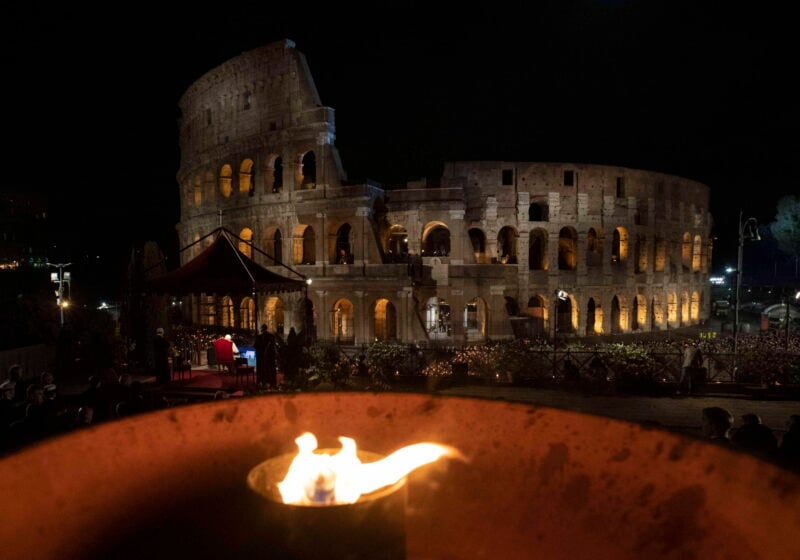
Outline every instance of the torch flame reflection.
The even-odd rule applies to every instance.
[[[284,503],[304,505],[321,504],[353,504],[363,495],[395,483],[416,468],[435,461],[444,456],[460,456],[457,450],[450,447],[431,443],[422,443],[406,446],[378,461],[363,464],[357,456],[356,442],[351,438],[343,437],[338,438],[342,445],[340,451],[332,455],[325,453],[314,453],[318,446],[316,436],[307,432],[295,439],[299,452],[289,467],[286,477],[277,486]]]

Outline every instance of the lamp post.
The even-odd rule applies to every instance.
[[[555,290],[554,307],[554,311],[553,318],[554,316],[553,327],[553,343],[555,348],[557,339],[558,325],[558,315],[559,301],[565,301],[568,297],[569,294],[564,290],[560,289]]]
[[[738,227],[738,251],[736,275],[735,303],[734,314],[734,326],[733,341],[734,341],[733,372],[735,377],[737,373],[736,366],[738,347],[739,320],[740,302],[740,291],[742,279],[743,257],[744,239],[760,241],[760,236],[758,232],[758,223],[756,219],[752,217],[743,220],[743,213],[740,209]]]
[[[308,296],[308,289],[312,282],[312,278],[305,278],[304,283],[305,284],[304,289],[303,314],[303,318],[304,322],[303,329],[305,334],[304,337],[307,343],[310,343],[312,340],[309,330],[311,325],[310,326],[309,313],[310,315]]]
[[[47,265],[53,267],[58,268],[58,272],[52,272],[50,276],[51,281],[58,284],[58,288],[55,292],[57,303],[60,309],[60,321],[62,328],[64,324],[64,309],[68,304],[67,300],[64,297],[64,284],[70,287],[71,277],[70,272],[62,270],[73,263],[49,263],[48,261]]]

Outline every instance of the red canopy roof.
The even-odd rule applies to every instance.
[[[175,295],[192,294],[229,294],[250,295],[256,292],[287,292],[304,290],[305,286],[304,276],[288,267],[284,267],[299,278],[289,278],[273,272],[258,264],[235,247],[234,238],[240,239],[225,228],[219,228],[209,235],[217,234],[213,243],[193,259],[177,269],[146,281],[145,288],[147,292]]]

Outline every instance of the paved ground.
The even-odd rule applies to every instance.
[[[741,414],[752,412],[759,414],[763,422],[779,434],[784,431],[790,414],[800,414],[800,400],[761,399],[739,395],[719,395],[661,397],[585,395],[577,392],[514,386],[478,385],[465,384],[436,390],[436,394],[447,396],[464,396],[474,398],[506,400],[512,402],[521,402],[603,416],[634,422],[656,422],[665,428],[699,435],[702,408],[709,406],[721,406],[731,411],[737,419],[737,427]],[[191,377],[175,381],[164,389],[180,400],[181,395],[189,396],[187,404],[191,402],[192,392],[197,392],[199,398],[207,400],[218,390],[224,391],[233,397],[244,396],[243,387],[228,375],[222,375],[216,369],[200,368],[192,371]],[[78,395],[86,386],[78,384],[61,388],[64,394]],[[136,378],[151,390],[157,388],[154,378],[142,376]]]
[[[701,410],[708,406],[721,406],[731,411],[736,417],[738,427],[741,414],[752,412],[760,415],[763,422],[777,433],[783,433],[790,414],[800,414],[800,400],[761,400],[739,396],[720,396],[656,397],[630,396],[587,396],[571,392],[521,387],[477,386],[463,386],[440,390],[438,394],[475,397],[487,399],[501,399],[514,402],[525,402],[538,405],[610,417],[633,422],[656,422],[666,428],[699,435],[700,429]]]

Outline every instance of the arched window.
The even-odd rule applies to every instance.
[[[476,264],[477,263],[482,263],[486,262],[486,238],[484,232],[478,228],[470,228],[468,232]]]
[[[234,307],[232,298],[229,296],[225,296],[220,299],[221,326],[226,327],[234,327]]]
[[[560,230],[559,235],[558,260],[559,270],[575,270],[577,263],[576,241],[577,237],[575,230],[569,227],[565,227]]]
[[[225,164],[220,168],[219,181],[219,190],[223,197],[227,198],[231,196],[232,192],[232,181],[233,173],[232,168],[229,164]]]
[[[613,233],[612,244],[612,251],[611,262],[616,265],[626,262],[628,258],[629,248],[628,231],[622,227],[616,227]]]
[[[193,198],[194,206],[199,207],[202,203],[203,200],[202,183],[201,177],[197,176],[194,180],[193,187]]]
[[[500,231],[498,235],[498,256],[501,263],[506,264],[513,264],[517,263],[517,233],[512,227],[504,226]]]
[[[700,235],[695,235],[694,240],[692,254],[692,270],[696,272],[701,271],[702,243],[702,239]]]
[[[256,327],[255,320],[256,322],[255,313],[255,303],[253,297],[244,297],[240,303],[240,308],[239,327],[246,330],[255,331]]]
[[[486,333],[487,319],[487,306],[484,299],[477,297],[466,303],[464,310],[463,324],[467,340],[474,341],[484,339]]]
[[[537,295],[530,298],[527,304],[527,314],[533,318],[532,330],[532,334],[537,335],[546,335],[545,322],[548,318],[547,307],[544,300],[541,296]]]
[[[437,223],[427,226],[423,235],[423,248],[422,250],[423,256],[449,256],[450,250],[450,233],[445,225]]]
[[[397,314],[394,306],[388,299],[382,298],[375,301],[373,317],[374,325],[373,329],[375,340],[397,340]]]
[[[250,228],[243,228],[239,233],[240,240],[238,243],[238,250],[245,255],[250,258],[252,258],[252,243],[253,233]]]
[[[272,296],[268,297],[264,305],[264,310],[262,322],[267,325],[268,330],[272,333],[284,336],[285,313],[283,301],[278,297]]]
[[[408,234],[404,226],[398,225],[394,225],[389,230],[387,245],[387,257],[390,262],[395,261],[401,261],[405,260],[408,254]]]
[[[665,239],[659,235],[654,238],[654,271],[659,272],[663,272],[666,265],[666,246]]]
[[[351,264],[353,260],[351,252],[350,240],[351,228],[349,224],[345,223],[338,228],[336,236],[336,243],[335,252],[333,256],[333,264]]]
[[[253,172],[254,163],[252,159],[247,158],[242,161],[240,166],[239,177],[239,193],[247,193],[251,196],[255,195]]]
[[[271,189],[273,193],[277,193],[282,191],[283,187],[283,166],[282,157],[276,157],[273,162],[272,181],[272,187]]]
[[[313,151],[309,151],[304,154],[302,158],[302,184],[303,188],[313,189],[316,185],[316,159]]]
[[[297,225],[293,246],[293,259],[296,264],[316,264],[316,246],[314,229],[310,226],[306,225]]]
[[[602,327],[603,317],[602,308],[596,304],[594,298],[589,298],[587,304],[586,335],[603,334],[603,325]]]
[[[690,268],[692,261],[692,238],[690,232],[685,232],[682,237],[682,243],[681,262],[684,269],[688,271]]]
[[[337,342],[351,343],[354,339],[354,307],[351,301],[345,298],[341,298],[335,302],[331,311],[331,333]]]
[[[537,221],[548,221],[548,207],[546,204],[538,203],[530,203],[528,211],[528,220],[532,222]]]
[[[264,251],[270,258],[266,258],[266,265],[271,266],[283,262],[282,253],[282,235],[280,230],[274,227],[270,227],[265,233]]]
[[[547,257],[547,232],[540,228],[532,230],[529,234],[529,253],[528,258],[529,266],[529,270],[547,270],[548,266]]]
[[[437,340],[449,338],[452,334],[452,322],[450,305],[444,300],[437,297],[432,297],[426,302],[425,315],[425,325],[429,338],[433,340]]]
[[[651,323],[651,330],[655,331],[655,330],[663,328],[665,320],[664,310],[661,301],[658,296],[653,296],[651,303],[651,311],[650,315]]]

